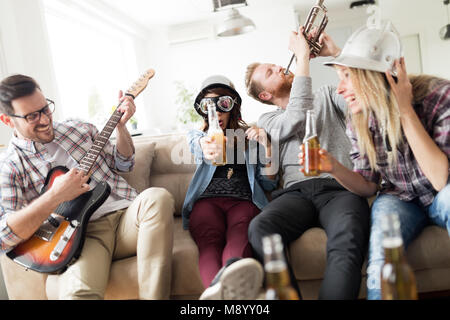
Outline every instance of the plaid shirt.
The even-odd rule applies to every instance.
[[[421,205],[425,207],[431,204],[437,192],[422,171],[405,137],[398,150],[398,163],[390,168],[388,164],[388,159],[384,139],[381,132],[382,131],[373,115],[369,119],[369,128],[372,134],[377,157],[376,161],[379,168],[378,172],[371,170],[368,157],[360,155],[359,149],[355,133],[349,121],[347,131],[352,143],[352,148],[350,155],[354,165],[354,171],[359,173],[369,181],[378,184],[381,177],[382,183],[380,192],[394,195],[404,201],[410,201],[416,198]],[[420,104],[415,104],[414,108],[426,131],[440,149],[450,160],[450,82],[429,94]]]
[[[8,251],[23,240],[13,233],[6,223],[8,214],[14,213],[27,205],[33,200],[38,197],[48,174],[52,168],[52,164],[49,160],[51,156],[47,151],[44,144],[18,138],[13,136],[8,149],[0,161],[0,192],[1,196],[0,209],[0,252]],[[114,172],[119,167],[117,162],[130,163],[129,170],[134,166],[134,154],[130,159],[125,158],[118,153],[115,146],[108,142],[100,153],[92,170],[91,180],[96,182],[107,181],[111,188],[111,194],[121,199],[134,200],[138,193],[121,177]],[[72,119],[62,122],[54,122],[55,142],[68,152],[70,156],[78,163],[90,148],[98,132],[94,125]]]

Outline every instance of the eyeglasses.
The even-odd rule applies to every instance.
[[[211,97],[203,98],[197,105],[198,108],[202,113],[207,114],[208,110],[208,103],[214,103],[221,112],[230,112],[233,108],[236,103],[237,99],[233,99],[232,97],[228,96],[221,96],[217,97]]]
[[[53,113],[55,109],[55,102],[49,99],[46,99],[48,103],[48,104],[39,110],[28,114],[23,116],[19,115],[9,114],[9,116],[18,118],[22,118],[26,120],[29,124],[34,124],[39,122],[41,118],[41,114],[43,113],[48,116],[49,116]]]

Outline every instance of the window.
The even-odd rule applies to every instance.
[[[94,13],[76,6],[72,6],[45,0],[45,14],[54,69],[61,103],[57,106],[63,119],[72,118],[79,118],[93,123],[101,130],[118,101],[118,94],[119,90],[125,91],[139,76],[136,63],[135,42],[133,36],[108,23],[100,17],[96,17]],[[139,118],[137,113],[134,118]]]

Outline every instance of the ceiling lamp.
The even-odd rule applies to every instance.
[[[354,1],[350,3],[350,9],[354,9],[352,8],[357,7],[368,5],[373,5],[375,4],[375,0],[363,0],[361,1]]]
[[[440,37],[442,40],[446,40],[450,39],[450,24],[448,6],[450,1],[448,0],[444,0],[443,4],[447,6],[447,25],[446,25],[440,29],[439,33]]]
[[[236,7],[247,6],[247,1],[243,0],[213,0],[214,11],[229,10],[228,14],[224,21],[217,25],[217,35],[220,37],[232,36],[246,33],[255,29],[255,25],[252,20],[240,14]]]

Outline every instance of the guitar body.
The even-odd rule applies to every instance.
[[[49,273],[63,273],[69,265],[74,262],[79,256],[83,247],[86,230],[90,217],[106,200],[109,196],[112,188],[103,180],[93,189],[81,195],[74,200],[62,203],[58,207],[40,227],[31,238],[17,246],[6,255],[17,263],[27,268],[38,272]],[[122,101],[113,113],[103,129],[96,137],[91,147],[80,161],[78,169],[89,175],[99,154],[104,147],[123,114],[119,109]],[[126,94],[134,99],[144,90],[148,82],[155,74],[154,69],[149,69],[127,90]],[[59,166],[52,169],[47,176],[41,194],[51,187],[56,177],[64,174],[69,171],[66,167]]]
[[[43,223],[38,231],[28,240],[20,244],[11,251],[7,253],[8,257],[24,267],[38,272],[49,273],[63,273],[67,267],[79,257],[84,243],[84,238],[89,220],[92,215],[107,199],[111,190],[109,185],[105,182],[101,182],[93,189],[83,194],[71,201],[65,202],[58,206],[58,207],[48,220]],[[51,170],[46,179],[42,192],[45,192],[53,183],[55,178],[66,173],[69,169],[59,166]]]

